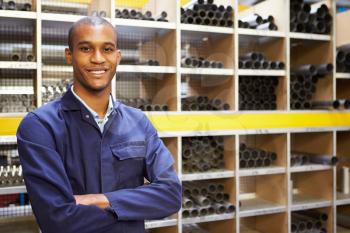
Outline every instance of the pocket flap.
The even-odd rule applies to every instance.
[[[146,150],[144,141],[134,141],[132,142],[124,142],[119,144],[113,145],[110,146],[112,152],[114,156],[116,156],[119,160],[123,160],[131,158],[141,158],[145,157]]]

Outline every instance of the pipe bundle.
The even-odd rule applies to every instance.
[[[235,210],[235,206],[229,202],[229,194],[225,193],[223,184],[205,181],[193,181],[191,182],[185,182],[183,183],[182,216],[183,218],[203,216],[217,214],[233,213]]]
[[[14,10],[27,11],[31,11],[32,9],[32,7],[30,3],[17,3],[14,1],[7,1],[9,2],[0,1],[0,9],[7,10]]]
[[[329,64],[322,64],[318,65],[308,64],[300,66],[296,68],[292,69],[291,74],[290,86],[291,94],[291,109],[323,109],[322,105],[319,101],[312,101],[313,96],[316,91],[316,85],[319,79],[325,77],[333,71],[333,66],[330,62]],[[323,105],[326,105],[325,102]]]
[[[330,34],[332,28],[332,24],[333,18],[331,14],[327,5],[323,4],[318,8],[314,8],[312,9],[311,5],[307,3],[302,0],[292,0],[290,6],[290,31],[293,32],[314,33],[319,34]]]
[[[243,55],[239,57],[239,69],[266,69],[281,70],[285,68],[285,66],[284,62],[280,61],[271,61],[267,60],[265,55],[263,53],[257,52],[251,52]]]
[[[196,0],[198,1],[193,0],[192,2],[185,7],[181,9],[181,23],[189,24],[206,25],[210,26],[233,27],[233,22],[232,18],[233,14],[233,9],[231,5],[226,7],[222,5],[218,5],[214,4],[214,0]]]
[[[72,82],[71,81],[70,79],[63,79],[65,80],[60,80],[60,81],[53,84],[43,84],[42,89],[41,87],[42,97],[42,101],[43,103],[47,103],[56,99],[60,98],[67,90],[68,85]]]
[[[350,73],[350,44],[346,44],[337,48],[336,63],[336,70],[337,72],[346,73]]]
[[[206,96],[189,96],[191,97],[186,97],[182,98],[182,110],[187,111],[193,111],[218,110],[228,110],[230,109],[230,105],[222,100],[218,98],[210,99]]]
[[[183,169],[184,173],[206,172],[212,170],[222,169],[225,167],[224,154],[224,138],[221,136],[205,136],[203,137],[184,137],[182,140],[182,151]]]
[[[132,107],[137,108],[143,111],[168,111],[169,109],[168,105],[164,104],[152,104],[151,101],[152,100],[140,98],[130,98],[128,99],[124,99],[119,101],[121,102]]]
[[[275,23],[274,18],[272,15],[268,15],[268,16],[264,18],[260,15],[255,13],[256,14],[249,15],[239,20],[238,19],[238,24],[239,28],[247,28],[261,30],[266,30],[277,31],[278,29],[277,25]]]
[[[33,95],[21,94],[23,95],[0,95],[0,113],[4,113],[25,112],[29,112],[35,110],[34,97]]]
[[[292,215],[291,231],[292,233],[301,232],[310,232],[321,233],[325,233],[327,232],[326,228],[326,224],[328,219],[328,215],[325,213],[321,212],[317,210],[307,210],[303,211],[293,212]]]
[[[317,164],[330,165],[334,166],[337,164],[338,160],[339,159],[335,156],[326,155],[322,155],[304,152],[294,151],[291,152],[290,162],[291,166],[307,165],[312,164]]]
[[[197,57],[191,56],[193,57],[186,57],[182,58],[181,62],[181,66],[183,67],[198,68],[224,68],[224,63],[221,61],[209,60],[205,59],[202,57]]]
[[[277,109],[277,102],[276,104],[277,98],[275,92],[278,85],[279,81],[277,77],[262,76],[241,76],[239,79],[239,110],[273,110]]]
[[[243,143],[240,144],[239,157],[240,161],[239,162],[239,167],[242,168],[251,168],[266,167],[270,166],[274,163],[273,162],[277,160],[277,155],[275,152],[263,150],[262,149],[247,147],[247,145]]]
[[[0,166],[0,187],[9,186],[23,185],[24,183],[22,171],[22,166],[20,165],[11,165],[13,166],[7,165],[9,166]]]
[[[154,17],[152,17],[152,13],[151,11],[147,11],[144,13],[140,12],[142,11],[137,11],[133,9],[130,10],[128,9],[119,10],[121,9],[115,9],[115,18],[132,19],[140,20],[157,21],[164,22],[168,22],[168,19],[166,19],[168,15],[166,11],[163,11],[158,15]]]

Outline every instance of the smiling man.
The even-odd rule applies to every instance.
[[[35,216],[43,233],[144,233],[144,219],[156,219],[168,216],[178,211],[181,205],[181,186],[173,167],[173,158],[158,136],[155,129],[143,113],[113,100],[111,94],[111,81],[122,56],[117,47],[117,34],[115,28],[106,20],[96,17],[85,17],[74,24],[70,30],[68,39],[69,49],[65,50],[67,63],[73,65],[74,83],[63,97],[27,114],[20,125],[17,134],[19,152],[26,184]],[[144,177],[149,181],[150,185],[144,185]]]

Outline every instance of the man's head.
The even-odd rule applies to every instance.
[[[117,34],[115,28],[107,21],[99,17],[85,17],[73,24],[73,25],[69,31],[68,42],[69,48],[65,49],[66,62],[73,65],[74,79],[74,86],[79,89],[82,89],[88,92],[100,92],[105,90],[110,91],[111,81],[116,71],[116,67],[119,63],[121,58],[120,52],[117,48]]]

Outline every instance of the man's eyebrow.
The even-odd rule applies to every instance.
[[[78,45],[87,44],[91,44],[91,42],[87,41],[81,41],[76,44]],[[112,42],[105,42],[102,44],[106,45],[110,45],[116,47],[116,43]]]

